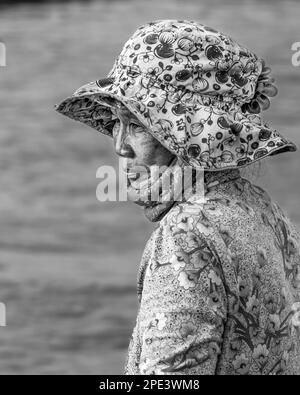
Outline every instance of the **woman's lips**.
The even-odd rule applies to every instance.
[[[140,175],[139,173],[127,173],[127,177],[131,180],[134,181],[138,179]]]
[[[132,171],[132,170],[126,173],[128,181],[129,181],[131,185],[135,187],[142,186],[143,183],[146,182],[148,183],[149,174],[145,171]]]
[[[140,167],[138,168],[136,168],[136,170],[133,168],[127,168],[125,171],[126,174],[129,179],[133,181],[137,180],[137,179],[146,175],[148,175],[147,171],[144,169]]]

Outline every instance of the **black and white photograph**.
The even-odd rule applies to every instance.
[[[178,389],[200,390],[200,376],[300,375],[300,2],[296,0],[40,0],[0,1],[0,224],[0,375],[96,376],[95,391],[173,390]],[[178,376],[190,377],[147,379],[147,376]]]

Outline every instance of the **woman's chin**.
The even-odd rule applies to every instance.
[[[141,206],[144,206],[148,203],[145,201],[141,200],[141,197],[139,193],[136,189],[129,185],[129,186],[127,189],[127,196],[129,200]]]
[[[135,189],[140,190],[141,190],[144,188],[148,187],[149,179],[148,175],[146,174],[142,174],[144,175],[137,174],[137,176],[132,178],[128,177],[129,184]]]

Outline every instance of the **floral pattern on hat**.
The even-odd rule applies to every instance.
[[[270,75],[270,68],[266,67],[264,60],[259,58],[251,51],[237,43],[230,37],[211,28],[193,21],[159,20],[142,25],[127,41],[107,77],[80,87],[74,94],[57,105],[56,110],[71,118],[84,123],[109,136],[114,122],[109,109],[117,102],[121,102],[148,128],[149,132],[169,150],[188,164],[208,170],[217,170],[243,167],[267,156],[298,149],[295,144],[264,123],[259,113],[270,106],[269,97],[276,96],[277,90]]]

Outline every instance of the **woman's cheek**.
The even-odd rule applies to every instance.
[[[140,157],[144,162],[149,164],[151,161],[151,163],[155,162],[155,158],[158,152],[159,146],[152,139],[146,138],[137,138],[134,144],[134,148],[136,152],[137,157]]]

